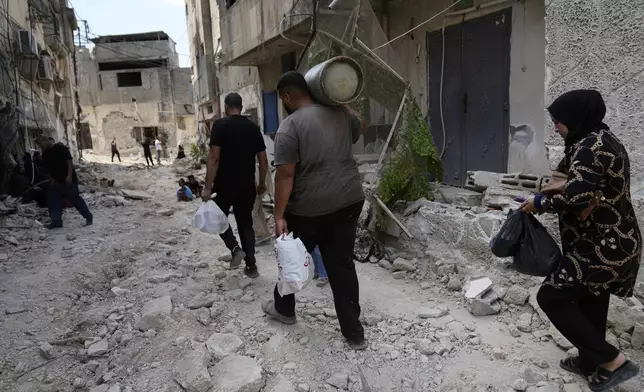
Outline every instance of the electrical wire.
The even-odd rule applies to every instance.
[[[400,35],[381,45],[371,50],[375,51],[382,48],[403,37],[411,33],[424,25],[428,23],[437,17],[445,13],[454,7],[458,4],[464,0],[457,0],[449,6],[433,16],[417,25],[411,29]]]
[[[444,77],[445,55],[445,28],[446,20],[444,17],[443,21],[442,32],[442,44],[441,67],[441,71],[439,93],[439,106],[441,122],[442,134],[443,138],[442,149],[440,155],[441,160],[444,155],[446,148],[447,140],[444,117],[443,104],[443,93]]]

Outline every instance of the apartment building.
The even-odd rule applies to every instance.
[[[77,49],[78,67],[80,85],[79,92],[82,111],[81,127],[90,131],[93,151],[101,153],[109,152],[112,139],[116,136],[121,154],[138,154],[142,152],[140,144],[145,137],[159,137],[166,147],[168,156],[173,154],[178,144],[188,144],[196,140],[196,126],[193,93],[190,68],[180,68],[174,41],[163,31],[145,33],[103,36],[92,39],[93,49],[82,47]]]
[[[69,146],[74,157],[78,157],[80,147],[77,141],[77,114],[76,87],[73,58],[74,48],[74,31],[77,27],[77,20],[69,2],[65,0],[0,0],[0,149],[5,177],[21,160],[23,154],[35,147],[34,138],[41,134],[49,135]]]

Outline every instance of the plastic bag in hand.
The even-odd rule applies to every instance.
[[[212,234],[222,234],[228,229],[229,225],[228,218],[221,210],[214,201],[210,200],[201,204],[194,217],[191,225],[202,232]]]
[[[314,275],[314,266],[311,256],[300,239],[294,239],[292,234],[280,236],[276,242],[276,251],[278,266],[278,278],[277,287],[278,291],[281,296],[292,294],[302,291],[311,281]]]
[[[520,243],[519,243],[524,229],[523,226],[523,212],[519,210],[509,211],[506,221],[501,228],[497,235],[493,237],[490,243],[491,252],[498,257],[510,257],[515,255],[519,248]]]
[[[524,274],[533,276],[542,277],[548,276],[553,269],[557,267],[562,255],[558,245],[542,224],[531,214],[522,213],[523,227],[519,248],[517,252],[514,256],[514,265],[517,271]]]

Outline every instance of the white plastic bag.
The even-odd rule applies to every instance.
[[[228,218],[221,210],[214,201],[210,200],[201,204],[193,219],[192,226],[205,233],[214,234],[222,234],[228,229],[229,225]]]
[[[314,265],[311,256],[300,239],[294,239],[291,233],[288,235],[283,235],[276,240],[276,250],[278,266],[278,278],[277,287],[278,291],[281,296],[292,294],[302,291],[311,281],[314,275]]]

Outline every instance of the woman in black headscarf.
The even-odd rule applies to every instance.
[[[537,296],[538,303],[554,325],[579,351],[579,356],[561,360],[561,368],[589,377],[591,391],[606,391],[638,374],[639,368],[625,358],[619,350],[605,341],[610,294],[625,297],[632,297],[641,258],[642,239],[631,201],[630,190],[630,162],[624,146],[603,122],[606,108],[600,93],[593,90],[575,90],[564,94],[555,100],[548,109],[557,131],[565,139],[565,156],[557,170],[567,174],[567,180],[558,193],[537,195],[522,206],[524,212],[549,212],[558,214],[563,253],[559,266],[545,280]]]

